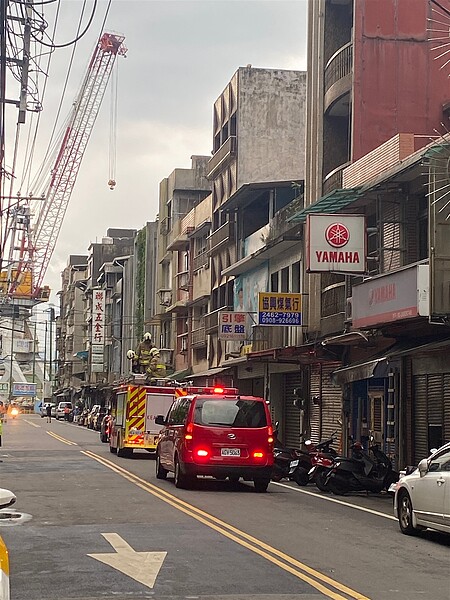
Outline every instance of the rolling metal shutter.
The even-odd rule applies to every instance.
[[[310,404],[310,427],[311,431],[310,436],[312,441],[316,443],[320,442],[321,418],[321,412],[320,405],[312,402]],[[310,378],[310,397],[312,398],[316,397],[320,398],[321,394],[321,382],[320,365],[317,364],[312,366]]]
[[[443,420],[443,439],[444,443],[450,442],[450,374],[444,374],[443,400],[443,409],[444,413]]]
[[[341,366],[341,362],[323,364],[322,369],[322,424],[321,439],[329,438],[333,432],[337,430],[339,435],[341,428],[338,422],[342,415],[342,390],[341,386],[334,383],[331,376],[334,371]]]
[[[414,377],[414,462],[417,464],[421,459],[426,457],[429,455],[428,448],[428,434],[427,411],[427,375],[418,375]]]
[[[287,446],[298,448],[300,447],[301,419],[301,414],[298,408],[294,404],[294,389],[297,388],[302,387],[302,373],[300,371],[284,375],[284,399],[285,403],[284,410],[284,441]]]

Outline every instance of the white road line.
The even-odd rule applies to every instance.
[[[28,419],[22,419],[23,421],[32,426],[36,428],[40,428],[41,426],[36,424],[32,422],[27,420]]]
[[[282,483],[274,482],[270,482],[274,485],[286,488],[292,491],[303,494],[313,496],[316,498],[318,498],[345,506],[368,513],[385,518],[391,520],[397,521],[395,516],[380,512],[375,510],[360,506],[350,503],[328,496],[293,487]]]

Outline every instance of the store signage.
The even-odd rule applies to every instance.
[[[307,216],[306,230],[307,272],[316,272],[364,273],[366,269],[366,228],[364,215],[316,214],[311,214]]]
[[[0,382],[0,394],[8,394],[9,392],[9,382]]]
[[[28,339],[14,339],[13,342],[13,352],[16,353],[30,353],[32,350],[32,340]]]
[[[429,316],[429,265],[416,265],[393,273],[375,277],[359,285],[353,287],[351,302],[351,318],[353,327],[358,328],[367,327],[422,316]]]
[[[35,383],[17,382],[13,382],[12,391],[12,396],[16,397],[21,396],[33,397],[36,396],[37,390],[37,384]]]
[[[298,326],[302,325],[302,294],[261,292],[258,295],[258,312],[257,319],[258,325],[267,325]]]
[[[93,291],[92,319],[91,332],[91,351],[90,355],[91,361],[91,372],[103,372],[104,351],[105,337],[105,317],[106,295],[106,291],[98,289]]]
[[[241,341],[249,339],[248,330],[247,332],[248,314],[245,312],[219,311],[219,332],[218,337],[222,340],[228,340]]]

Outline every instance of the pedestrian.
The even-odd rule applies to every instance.
[[[64,409],[64,417],[66,421],[70,421],[69,420],[70,409],[68,405],[66,405]]]
[[[47,404],[46,409],[47,423],[51,423],[51,412],[52,408],[51,404]]]

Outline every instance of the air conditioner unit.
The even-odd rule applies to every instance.
[[[345,322],[347,323],[351,323],[352,321],[352,299],[351,297],[346,299],[345,310]]]

